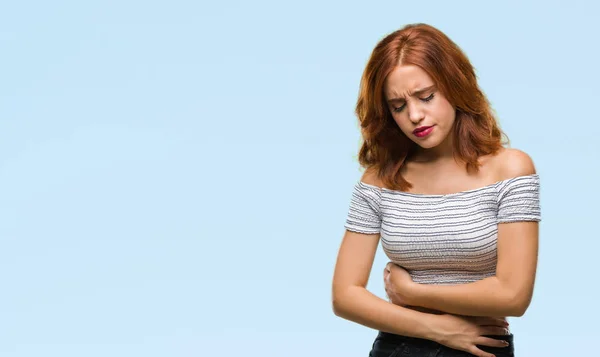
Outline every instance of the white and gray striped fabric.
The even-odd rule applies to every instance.
[[[383,250],[390,260],[408,270],[415,282],[427,284],[459,284],[472,282],[495,275],[497,256],[496,248],[498,223],[541,220],[538,173],[504,180],[481,188],[448,194],[419,194],[382,188],[359,181],[354,188],[345,225],[346,230],[368,234],[380,234]]]

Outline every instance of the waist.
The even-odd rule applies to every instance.
[[[448,352],[452,351],[456,357],[464,357],[473,355],[463,351],[455,350],[446,346],[442,345],[437,342],[425,339],[403,336],[380,331],[377,336],[373,345],[373,352],[385,350],[389,350],[398,351],[397,355],[416,356],[426,355],[435,352],[435,356],[444,351]],[[487,335],[485,336],[495,339],[508,341],[509,347],[500,347],[479,346],[477,347],[486,352],[495,354],[497,356],[509,356],[514,357],[514,345],[513,347],[514,337],[511,333],[507,335]]]
[[[440,346],[440,344],[434,341],[420,338],[404,336],[386,332],[379,331],[376,339],[388,342],[401,343],[410,343],[412,344],[423,345]],[[488,337],[509,342],[511,346],[515,336],[511,333],[506,335],[484,335]]]

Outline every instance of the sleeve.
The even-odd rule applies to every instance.
[[[371,234],[375,234],[380,233],[381,223],[380,205],[381,201],[381,191],[378,187],[367,185],[359,181],[354,187],[347,216],[346,222],[344,227],[348,230],[360,233]]]
[[[540,183],[539,177],[536,173],[532,175],[516,177],[502,182],[498,189],[498,208],[497,219],[498,223],[524,221],[541,221],[540,197],[539,193]]]

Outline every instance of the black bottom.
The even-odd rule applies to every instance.
[[[383,332],[379,332],[373,344],[372,349],[369,354],[369,357],[472,357],[472,354],[462,351],[450,348],[433,341],[422,339],[402,336]],[[513,334],[508,335],[488,336],[487,337],[504,340],[509,342],[509,346],[500,348],[496,347],[482,346],[476,346],[482,350],[493,354],[497,357],[514,357]]]

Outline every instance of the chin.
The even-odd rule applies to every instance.
[[[425,140],[427,141],[415,142],[420,148],[425,149],[431,149],[436,147],[440,145],[442,143],[436,140]]]
[[[423,149],[432,149],[437,147],[443,144],[447,138],[449,134],[450,133],[443,133],[437,132],[430,136],[425,139],[419,140],[413,140],[417,146],[418,146]]]

